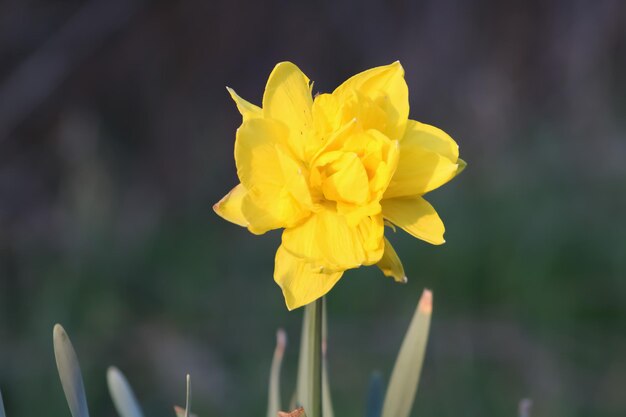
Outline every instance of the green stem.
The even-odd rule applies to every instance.
[[[311,406],[310,414],[307,410],[307,416],[312,417],[322,417],[322,340],[323,308],[324,299],[320,298],[310,305],[312,310],[311,315],[313,318],[313,323],[311,323],[312,331],[310,354],[311,372],[311,382],[310,389]]]
[[[307,417],[322,417],[323,412],[322,391],[323,362],[322,353],[323,325],[323,312],[324,300],[321,298],[303,307],[304,311],[300,352],[298,375],[296,393],[296,405],[304,407]]]

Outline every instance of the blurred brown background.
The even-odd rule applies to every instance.
[[[0,4],[0,381],[8,416],[69,415],[55,369],[51,340],[53,323],[63,322],[79,353],[93,416],[114,416],[103,378],[107,366],[114,363],[126,373],[148,415],[172,416],[171,404],[184,402],[184,373],[191,372],[194,383],[194,409],[200,417],[265,414],[266,383],[276,327],[285,327],[290,336],[282,397],[289,399],[294,384],[300,312],[288,313],[271,275],[279,233],[256,237],[214,215],[210,207],[236,183],[232,146],[240,118],[224,87],[231,86],[251,102],[260,103],[266,77],[278,61],[293,60],[315,83],[315,91],[330,91],[350,74],[400,59],[410,88],[411,117],[443,128],[456,139],[469,166],[465,173],[430,197],[447,225],[447,245],[435,248],[399,233],[392,236],[411,282],[399,287],[373,268],[350,271],[329,296],[331,385],[338,416],[362,416],[369,374],[378,369],[386,379],[422,287],[434,289],[435,307],[432,336],[414,416],[514,416],[520,398],[534,399],[533,416],[626,416],[626,3],[621,1],[354,1],[87,1],[3,0]]]

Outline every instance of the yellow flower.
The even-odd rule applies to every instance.
[[[232,89],[228,89],[243,117],[243,123],[237,131],[234,151],[238,177],[241,182],[213,207],[216,213],[227,220],[249,229],[252,233],[262,234],[269,230],[283,228],[282,243],[276,254],[274,279],[282,289],[289,310],[309,303],[326,294],[349,268],[377,264],[384,274],[404,283],[406,279],[400,259],[384,235],[385,224],[398,226],[410,234],[432,244],[443,244],[444,225],[434,209],[422,196],[452,179],[466,165],[458,157],[458,146],[446,133],[434,127],[409,119],[408,87],[404,79],[404,70],[399,62],[365,71],[347,80],[331,94],[312,95],[309,80],[293,63],[283,62],[275,67],[268,79],[261,108],[240,98]]]

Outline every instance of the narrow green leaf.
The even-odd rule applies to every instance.
[[[327,304],[325,298],[323,298],[322,325],[322,413],[323,417],[334,417],[334,414],[331,395],[329,382],[327,357],[328,343],[328,334],[327,311]]]
[[[191,381],[190,376],[188,373],[186,376],[186,401],[185,412],[184,417],[189,417],[190,415],[191,401]]]
[[[383,384],[382,377],[379,372],[375,372],[371,376],[367,395],[365,417],[380,417],[381,415],[383,404],[383,399],[384,389]]]
[[[190,376],[191,375],[187,374],[186,379],[186,405],[184,409],[178,406],[174,406],[175,413],[177,417],[196,417],[196,415],[191,413],[191,381]]]
[[[292,395],[290,400],[288,409],[292,410],[296,408],[296,395],[295,390],[294,393]]]
[[[457,162],[458,166],[457,171],[455,175],[458,175],[466,169],[467,165],[466,161],[465,161],[460,158],[458,158]]]
[[[1,390],[0,392],[0,417],[6,417],[4,407],[2,396]]]
[[[314,302],[309,304],[304,307],[304,312],[301,343],[298,374],[296,393],[296,405],[304,408],[306,413],[310,417],[321,417],[322,409],[322,362],[321,358],[322,318],[322,299],[319,299]]]
[[[282,364],[287,341],[287,337],[285,331],[282,329],[278,329],[276,337],[276,345],[271,366],[270,373],[267,417],[277,417],[278,412],[281,410],[280,383],[280,373]]]
[[[110,367],[107,371],[107,382],[109,391],[116,409],[120,417],[143,417],[143,414],[134,394],[133,391],[124,375],[115,367]]]
[[[89,417],[84,387],[79,364],[75,351],[67,334],[60,324],[55,324],[53,332],[53,342],[57,368],[69,408],[73,417]]]
[[[409,417],[410,412],[415,398],[422,368],[427,343],[432,310],[432,291],[424,290],[402,344],[390,380],[383,406],[382,417]]]
[[[530,417],[532,409],[533,403],[532,399],[524,398],[526,399],[522,399],[519,403],[518,409],[519,417]]]

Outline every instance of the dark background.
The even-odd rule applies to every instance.
[[[434,289],[435,308],[429,349],[413,416],[514,416],[520,398],[534,399],[534,416],[626,416],[626,3],[621,1],[376,1],[348,2],[242,1],[75,1],[5,0],[0,3],[0,381],[9,417],[69,415],[55,369],[51,340],[53,323],[63,322],[79,353],[93,416],[114,416],[103,378],[107,365],[116,364],[127,374],[149,416],[171,416],[171,405],[184,402],[184,374],[192,373],[194,410],[200,417],[265,415],[268,372],[276,327],[285,327],[291,338],[284,371],[284,399],[293,391],[301,311],[289,313],[271,275],[279,233],[258,237],[215,216],[210,207],[236,183],[232,144],[240,118],[224,87],[228,85],[259,105],[266,78],[277,61],[292,60],[315,82],[315,91],[330,91],[351,74],[400,59],[410,88],[411,117],[443,128],[457,140],[470,167],[458,179],[429,195],[447,226],[446,245],[436,248],[399,232],[391,237],[405,265],[410,284],[397,286],[373,267],[348,272],[329,296],[331,378],[337,416],[362,417],[369,374],[379,369],[386,380],[422,287]]]

